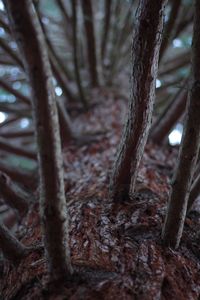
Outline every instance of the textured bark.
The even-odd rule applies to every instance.
[[[25,191],[20,187],[14,183],[12,181],[8,176],[1,172],[0,173],[0,194],[3,198],[6,203],[11,207],[15,209],[19,212],[20,215],[23,215],[28,211],[29,205],[33,199],[33,196],[28,193]]]
[[[165,244],[177,248],[179,245],[182,234],[190,191],[194,172],[198,156],[200,143],[200,121],[199,117],[200,101],[199,103],[200,93],[200,37],[199,33],[200,31],[200,2],[197,0],[195,2],[195,11],[193,35],[192,52],[192,83],[189,95],[188,107],[187,112],[181,146],[180,148],[177,169],[174,177],[172,181],[172,186],[167,213],[163,230],[163,239]]]
[[[160,144],[164,141],[170,131],[174,126],[180,118],[184,112],[186,107],[188,91],[182,89],[178,94],[175,100],[174,98],[166,108],[163,113],[155,123],[152,128],[152,131],[150,137],[155,143]]]
[[[86,98],[84,92],[82,85],[79,69],[78,57],[78,53],[77,36],[77,1],[73,0],[71,0],[72,12],[72,23],[73,41],[73,54],[74,68],[77,86],[78,88],[80,99],[83,105],[86,110],[88,109],[88,103]]]
[[[86,34],[87,47],[88,61],[90,74],[90,78],[92,86],[98,86],[98,73],[97,68],[96,49],[95,38],[94,27],[93,16],[92,5],[91,0],[81,0],[82,7],[84,18],[84,23]]]
[[[64,190],[63,167],[58,119],[55,94],[52,79],[52,74],[48,58],[47,50],[44,38],[37,15],[30,0],[18,0],[14,2],[10,0],[4,1],[11,20],[11,21],[19,46],[24,54],[26,71],[29,78],[32,91],[32,100],[38,150],[38,154],[40,178],[40,203],[42,227],[44,242],[49,270],[50,280],[55,280],[66,279],[71,276],[72,272],[68,239],[68,220]]]
[[[101,57],[103,63],[104,61],[105,56],[106,52],[106,48],[108,39],[109,30],[110,28],[111,14],[111,8],[112,0],[105,0],[104,3],[105,10],[105,14],[104,19],[105,17],[104,23],[102,39],[101,44]]]
[[[111,193],[114,200],[116,201],[128,198],[131,181],[132,179],[132,189],[134,190],[139,165],[144,149],[146,143],[151,122],[153,106],[155,95],[155,82],[157,74],[159,52],[161,41],[161,34],[163,26],[163,18],[165,1],[161,0],[144,0],[140,2],[138,10],[138,22],[133,40],[133,62],[132,85],[132,95],[129,104],[129,108],[126,123],[124,127],[124,132],[122,136],[120,145],[118,150],[113,169],[113,174],[111,180]]]
[[[15,264],[19,262],[27,253],[28,248],[27,248],[16,239],[2,223],[0,223],[0,248],[2,251],[4,256],[13,263]]]

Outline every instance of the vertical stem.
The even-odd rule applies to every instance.
[[[86,99],[82,85],[79,69],[78,57],[77,33],[77,11],[76,13],[77,8],[77,4],[76,0],[71,0],[72,12],[72,16],[73,20],[72,21],[73,39],[73,52],[74,68],[77,85],[79,93],[80,99],[82,102],[85,109],[89,108],[88,107],[87,99]]]
[[[38,154],[40,178],[40,205],[42,226],[44,242],[49,270],[50,280],[57,280],[66,279],[70,277],[72,273],[69,244],[68,239],[68,217],[64,190],[63,167],[57,109],[50,65],[48,57],[47,49],[41,27],[35,10],[31,0],[5,0],[4,2],[8,11],[17,40],[19,46],[23,52],[25,61],[25,66],[32,90],[32,101],[38,150]]]
[[[111,15],[111,8],[112,0],[105,0],[104,3],[105,10],[105,14],[104,18],[105,18],[103,30],[103,34],[101,44],[101,57],[103,63],[105,56],[106,52],[106,48],[107,44],[109,31],[110,27]]]
[[[164,5],[166,1],[162,0],[141,0],[138,10],[138,22],[133,40],[133,61],[132,84],[132,96],[129,102],[129,108],[126,122],[120,144],[115,161],[111,181],[111,191],[113,199],[116,201],[125,199],[129,197],[129,191],[132,179],[132,190],[134,188],[138,172],[139,165],[144,149],[146,143],[151,122],[153,106],[155,94],[155,82],[157,74],[159,52],[161,41],[161,34],[163,26]]]
[[[98,73],[97,68],[96,49],[95,38],[94,27],[93,16],[92,5],[91,0],[81,0],[83,13],[84,17],[84,24],[86,33],[87,49],[89,68],[90,74],[90,78],[92,86],[98,86]]]
[[[200,105],[199,101],[200,95],[200,38],[199,34],[200,30],[200,2],[197,0],[195,2],[195,10],[192,49],[192,86],[189,95],[187,112],[181,146],[179,152],[179,157],[176,171],[172,183],[172,187],[169,201],[168,208],[162,235],[165,244],[175,248],[179,247],[180,240],[182,235],[186,212],[193,177],[198,156],[200,144],[200,121],[199,117]]]

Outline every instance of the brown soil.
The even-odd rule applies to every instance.
[[[123,100],[116,100],[113,94],[98,95],[103,105],[95,107],[75,120],[75,127],[82,130],[85,123],[84,131],[96,131],[104,129],[105,133],[99,136],[95,142],[79,147],[74,144],[67,145],[64,155],[65,159],[65,171],[66,195],[70,217],[70,243],[73,266],[82,274],[82,281],[65,282],[61,288],[48,290],[46,286],[47,278],[46,260],[43,251],[36,251],[32,253],[17,266],[13,266],[4,261],[0,266],[1,285],[0,287],[1,299],[5,300],[60,299],[121,299],[153,300],[158,299],[174,299],[178,300],[199,299],[200,291],[200,252],[199,243],[200,213],[193,211],[186,220],[183,237],[180,247],[177,251],[164,247],[161,242],[161,233],[169,191],[169,180],[172,175],[177,156],[177,150],[166,147],[162,149],[151,144],[147,145],[137,182],[137,189],[128,202],[115,204],[110,201],[108,194],[109,178],[116,149],[119,139],[126,106]],[[40,222],[37,202],[30,210],[28,215],[22,220],[17,233],[19,239],[26,245],[41,244]]]

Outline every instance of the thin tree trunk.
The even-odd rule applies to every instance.
[[[172,188],[169,200],[168,208],[162,235],[165,244],[177,248],[179,245],[182,234],[190,191],[193,177],[198,156],[200,144],[200,128],[199,109],[200,87],[200,38],[199,34],[200,30],[200,2],[197,0],[195,2],[195,12],[193,33],[192,54],[192,84],[189,96],[188,106],[183,136],[179,153],[179,157],[176,171],[172,183]]]
[[[14,264],[18,263],[20,260],[26,256],[28,252],[28,248],[26,247],[17,240],[10,232],[1,222],[0,225],[0,248],[2,251],[4,256],[10,261]]]
[[[105,18],[104,23],[103,32],[101,44],[101,57],[103,65],[104,65],[104,59],[105,57],[107,44],[108,40],[108,36],[110,27],[111,15],[111,8],[112,0],[104,0],[105,13],[104,20]]]
[[[92,5],[91,0],[81,0],[82,7],[84,19],[84,24],[86,33],[87,49],[89,68],[90,74],[90,78],[92,86],[98,86],[98,73],[97,68],[96,49],[95,38],[94,27],[93,16]]]
[[[141,0],[138,10],[138,23],[133,40],[133,62],[132,85],[132,96],[129,102],[129,108],[126,123],[124,127],[124,131],[114,164],[112,177],[111,180],[111,191],[113,199],[116,201],[125,199],[129,197],[129,191],[132,179],[132,189],[134,190],[138,169],[147,139],[151,122],[153,106],[155,95],[155,82],[157,74],[159,52],[161,41],[161,34],[163,27],[163,21],[165,0]]]
[[[14,2],[11,0],[4,0],[8,12],[20,47],[24,54],[26,70],[29,77],[32,90],[32,95],[33,111],[36,129],[36,136],[37,140],[40,178],[40,187],[41,193],[40,197],[41,217],[44,242],[47,257],[50,279],[51,281],[66,280],[71,277],[72,271],[68,238],[68,219],[64,189],[63,170],[63,166],[58,119],[55,94],[52,79],[52,74],[48,58],[47,50],[44,38],[34,6],[30,0],[17,0]]]
[[[77,36],[77,12],[76,14],[77,6],[77,1],[75,0],[71,0],[72,12],[72,23],[73,41],[73,54],[74,68],[77,85],[79,93],[80,99],[81,100],[83,105],[86,110],[88,109],[88,103],[86,98],[84,92],[82,85],[79,69],[78,57],[78,53]]]

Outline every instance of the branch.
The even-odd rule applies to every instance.
[[[11,143],[7,142],[7,140],[1,137],[0,138],[0,149],[1,151],[5,151],[15,155],[23,156],[28,158],[31,159],[36,160],[37,157],[35,152],[30,150],[26,150],[19,146],[14,145]]]
[[[22,259],[29,253],[29,249],[26,247],[15,238],[5,226],[1,223],[0,226],[0,248],[2,251],[4,256],[10,261],[14,264],[17,264]]]
[[[33,196],[28,193],[19,186],[14,183],[8,176],[1,172],[0,173],[0,194],[8,205],[13,208],[17,210],[22,217],[28,210],[29,206],[29,204],[34,200]]]

